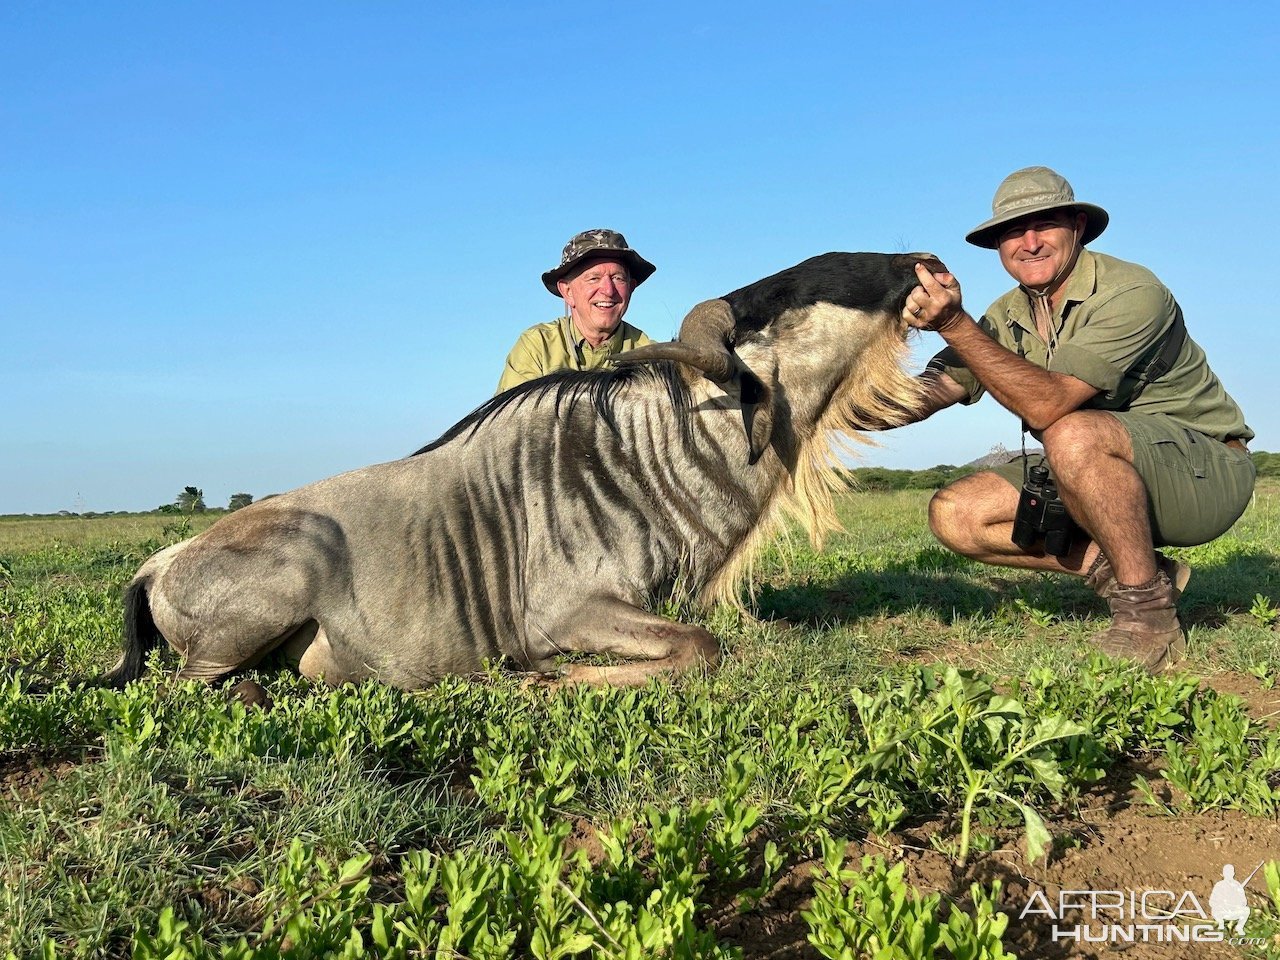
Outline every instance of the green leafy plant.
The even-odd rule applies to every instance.
[[[1051,839],[1043,820],[1027,799],[1040,794],[1061,799],[1068,784],[1053,746],[1088,733],[1084,727],[1054,712],[1033,718],[1016,698],[996,693],[989,683],[971,673],[948,667],[938,679],[927,669],[918,675],[917,689],[922,696],[905,695],[911,709],[901,710],[903,695],[883,690],[879,699],[863,695],[854,699],[865,719],[878,729],[869,738],[869,768],[879,772],[895,767],[894,779],[919,791],[923,786],[935,795],[947,790],[964,798],[959,814],[960,832],[956,856],[962,865],[967,862],[974,816],[979,801],[1007,805],[1021,813],[1028,858],[1042,857]],[[886,697],[899,699],[899,710],[886,712]]]
[[[1190,809],[1235,808],[1257,815],[1273,817],[1280,813],[1280,733],[1268,729],[1249,717],[1242,702],[1236,698],[1205,691],[1191,703],[1191,728],[1185,742],[1173,742],[1167,747],[1165,779],[1180,794],[1182,804]]]
[[[1269,598],[1258,592],[1253,600],[1249,613],[1261,627],[1270,627],[1280,622],[1280,608],[1273,604]]]
[[[874,957],[889,960],[927,960],[938,956],[971,960],[1013,960],[1003,948],[1002,937],[1009,919],[993,908],[1001,887],[997,881],[989,894],[976,884],[970,889],[976,910],[972,917],[952,904],[945,922],[940,916],[940,894],[923,895],[904,880],[905,863],[888,866],[882,857],[863,856],[860,871],[843,867],[845,841],[830,839],[823,843],[823,865],[816,875],[811,905],[800,913],[809,928],[808,941],[824,957],[839,960],[857,957]]]

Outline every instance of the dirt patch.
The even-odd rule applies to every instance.
[[[950,897],[962,897],[969,881],[1003,880],[1001,909],[1011,917],[1005,944],[1023,958],[1102,957],[1117,949],[1109,944],[1084,943],[1070,937],[1079,924],[1090,924],[1093,936],[1099,936],[1104,923],[1127,927],[1135,922],[1127,906],[1123,918],[1107,912],[1092,920],[1088,910],[1061,911],[1061,891],[1120,891],[1103,897],[1104,906],[1118,898],[1141,897],[1148,891],[1171,891],[1168,895],[1152,896],[1152,913],[1169,909],[1189,891],[1196,901],[1184,901],[1185,915],[1174,924],[1212,922],[1195,914],[1197,909],[1210,912],[1209,897],[1226,864],[1233,864],[1242,882],[1255,867],[1280,851],[1280,825],[1231,811],[1203,813],[1172,818],[1143,807],[1131,806],[1116,810],[1082,811],[1077,821],[1058,824],[1058,833],[1066,832],[1078,845],[1046,863],[1028,864],[1014,837],[1007,848],[992,852],[958,877],[936,851],[913,851],[907,875],[921,887],[938,889]],[[1185,955],[1190,949],[1202,956],[1240,956],[1240,947],[1223,944],[1145,943],[1123,944],[1126,957],[1142,960]],[[1266,896],[1261,874],[1255,875],[1248,886],[1252,906],[1259,906]],[[953,878],[951,886],[929,884],[948,875]],[[1039,891],[1040,896],[1031,910],[1026,907]],[[1078,893],[1067,900],[1081,901]],[[1055,926],[1061,938],[1054,942]]]
[[[856,868],[865,854],[906,863],[906,879],[925,894],[935,892],[967,909],[970,884],[1002,881],[999,909],[1010,917],[1004,945],[1023,960],[1058,960],[1069,957],[1096,960],[1122,952],[1127,960],[1164,960],[1184,956],[1237,958],[1250,954],[1243,946],[1219,943],[1142,942],[1140,929],[1133,943],[1090,943],[1075,939],[1077,925],[1090,924],[1090,936],[1100,936],[1104,924],[1127,928],[1134,923],[1128,902],[1147,893],[1152,915],[1182,900],[1183,916],[1175,920],[1136,920],[1157,926],[1211,923],[1210,893],[1227,863],[1234,866],[1237,880],[1244,881],[1255,867],[1280,853],[1280,824],[1233,811],[1216,811],[1172,817],[1134,799],[1130,785],[1135,775],[1157,776],[1155,769],[1132,764],[1114,772],[1071,813],[1049,823],[1057,842],[1048,861],[1027,862],[1018,831],[1001,831],[995,851],[973,855],[964,869],[934,845],[948,836],[949,823],[941,818],[917,823],[893,834],[849,844],[845,863]],[[812,960],[821,956],[807,943],[807,928],[800,914],[812,895],[813,860],[791,864],[757,911],[737,916],[725,909],[705,920],[723,940],[742,946],[747,960]],[[1087,909],[1062,912],[1060,896],[1063,891],[1098,891],[1099,918],[1090,920]],[[1250,907],[1257,908],[1266,902],[1265,884],[1259,871],[1246,886]],[[1124,917],[1107,908],[1119,897],[1125,898]],[[1069,903],[1088,895],[1067,893]],[[1152,783],[1158,796],[1165,790],[1159,781]]]
[[[1211,687],[1219,693],[1235,695],[1245,703],[1249,716],[1273,729],[1280,724],[1280,684],[1269,687],[1253,675],[1223,671],[1207,676],[1203,682],[1204,686]]]
[[[808,927],[800,914],[812,898],[812,875],[819,862],[812,860],[801,860],[789,864],[754,909],[741,912],[735,899],[724,902],[702,920],[722,942],[741,946],[748,960],[764,960],[768,958],[822,958],[807,942]]]
[[[0,803],[10,801],[15,798],[20,802],[28,801],[39,795],[49,783],[66,777],[86,760],[83,756],[70,757],[64,754],[51,754],[23,752],[9,755],[0,755]]]

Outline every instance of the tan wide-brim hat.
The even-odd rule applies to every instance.
[[[563,249],[561,262],[558,266],[542,274],[543,285],[557,298],[561,295],[556,284],[582,262],[589,258],[617,260],[627,265],[634,286],[638,286],[655,272],[656,267],[629,247],[625,238],[621,233],[607,229],[594,229],[581,232],[570,239]]]
[[[1034,214],[1061,209],[1077,210],[1086,214],[1088,220],[1080,243],[1087,244],[1100,235],[1108,225],[1109,213],[1097,205],[1076,201],[1072,187],[1067,180],[1051,169],[1043,166],[1033,166],[1017,170],[1004,179],[996,191],[992,205],[993,217],[971,230],[966,236],[967,241],[982,248],[995,249],[999,246],[999,237],[1011,222]]]

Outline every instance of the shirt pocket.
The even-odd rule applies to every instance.
[[[1172,435],[1162,437],[1153,441],[1154,452],[1157,459],[1170,467],[1184,471],[1201,480],[1207,476],[1211,440],[1187,428],[1182,428]]]

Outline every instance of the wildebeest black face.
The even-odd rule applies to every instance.
[[[933,273],[945,272],[946,268],[936,255],[929,253],[908,253],[900,254],[831,252],[814,257],[721,297],[730,304],[735,318],[736,340],[764,328],[788,311],[822,303],[869,312],[900,311],[908,294],[919,283],[914,268],[916,263],[922,263]]]

